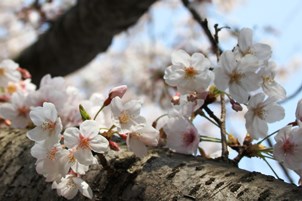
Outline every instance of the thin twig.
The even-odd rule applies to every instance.
[[[210,108],[209,109],[207,105],[204,105],[203,108],[209,116],[213,119],[214,119],[215,122],[220,126],[221,125],[221,121],[213,112]]]
[[[221,134],[222,152],[222,155],[223,159],[227,161],[228,159],[228,155],[227,142],[226,135],[227,135],[225,122],[226,116],[226,109],[224,93],[220,95],[221,103],[221,122],[220,126]]]
[[[207,19],[202,19],[200,15],[197,13],[195,9],[191,7],[189,0],[182,0],[183,5],[189,10],[192,16],[197,23],[201,26],[204,31],[210,42],[212,47],[212,50],[216,55],[220,55],[222,51],[220,47],[218,45],[210,30],[209,31],[208,23]]]

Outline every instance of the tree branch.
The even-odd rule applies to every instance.
[[[249,172],[241,170],[230,164],[224,162],[174,153],[161,149],[155,149],[148,154],[144,159],[140,160],[127,151],[116,152],[110,151],[104,155],[109,163],[110,167],[110,171],[100,165],[96,165],[90,166],[90,171],[86,174],[84,178],[90,185],[94,194],[93,200],[135,201],[142,200],[157,201],[176,200],[269,200],[297,200],[301,199],[302,189],[290,184],[287,184],[270,176],[265,176],[255,172]],[[42,200],[66,200],[58,197],[57,193],[51,189],[51,184],[45,182],[45,178],[37,174],[35,168],[35,160],[30,154],[30,149],[33,143],[27,139],[25,130],[0,129],[0,180],[0,200],[12,201],[19,200],[23,201]],[[88,200],[79,194],[74,200]]]
[[[208,38],[208,39],[211,44],[213,53],[217,54],[215,55],[220,55],[222,52],[221,48],[218,45],[216,40],[213,36],[210,30],[209,31],[208,23],[207,19],[202,19],[198,13],[197,13],[195,9],[190,6],[190,4],[189,0],[182,0],[183,5],[187,8],[196,22],[201,26],[205,33]]]
[[[112,40],[113,36],[125,30],[137,22],[138,20],[156,0],[88,0],[79,0],[77,4],[57,20],[47,32],[40,36],[37,42],[22,52],[16,60],[20,65],[30,71],[33,78],[33,82],[37,84],[44,75],[49,73],[55,76],[59,75],[63,76],[75,71],[90,62],[98,53],[106,51]]]

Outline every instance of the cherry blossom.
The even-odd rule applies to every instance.
[[[238,47],[235,48],[235,52],[237,56],[243,57],[247,55],[251,56],[251,55],[256,57],[259,61],[266,61],[270,58],[272,53],[271,48],[269,45],[260,43],[253,43],[253,32],[251,29],[247,28],[244,28],[240,30],[238,38]]]
[[[19,66],[18,64],[11,60],[3,60],[0,64],[0,87],[6,87],[9,82],[19,82],[21,78],[21,73],[17,70]]]
[[[27,135],[28,138],[36,142],[46,140],[48,143],[53,144],[57,143],[60,139],[61,135],[60,134],[62,130],[62,124],[60,119],[58,116],[55,106],[51,103],[44,102],[42,107],[39,106],[32,109],[30,113],[30,118],[36,127],[28,132]]]
[[[258,74],[262,79],[261,86],[265,94],[266,94],[269,96],[273,96],[279,99],[282,99],[286,97],[286,92],[284,88],[278,83],[274,80],[276,74],[275,69],[275,63],[271,62],[268,62],[268,64],[264,66],[266,67],[261,68]]]
[[[279,133],[275,136],[276,144],[274,145],[274,149],[273,153],[275,158],[280,162],[281,162],[287,167],[294,170],[298,170],[301,169],[302,165],[302,159],[301,155],[302,149],[302,128],[300,127],[293,128],[292,126],[286,126],[278,132]]]
[[[200,93],[206,90],[209,85],[213,79],[213,73],[209,69],[211,65],[210,61],[203,55],[199,53],[195,53],[191,56],[187,54],[184,50],[179,50],[172,53],[172,65],[166,68],[164,78],[166,83],[172,86],[176,86],[178,91],[181,93],[187,93],[196,91]]]
[[[140,110],[142,105],[142,101],[140,100],[130,100],[129,102],[123,103],[121,99],[119,97],[115,97],[112,101],[110,105],[111,105],[112,116],[114,125],[116,126],[121,133],[124,133],[131,132],[133,127],[144,126],[146,121],[145,118],[140,115]]]
[[[173,117],[168,120],[168,121],[166,125],[164,126],[164,130],[167,136],[167,147],[177,152],[187,154],[196,154],[198,147],[199,141],[199,137],[198,132],[194,125],[184,117]]]
[[[63,175],[65,175],[72,169],[73,172],[83,175],[88,171],[89,167],[80,163],[79,163],[74,154],[76,152],[76,148],[75,147],[67,150],[65,149],[58,153],[58,163],[62,164],[62,169]],[[94,160],[93,164],[97,164],[97,160],[95,157]]]
[[[54,182],[52,186],[52,188],[57,189],[57,192],[59,196],[62,196],[69,200],[75,197],[79,190],[86,198],[92,199],[93,195],[93,193],[90,187],[84,180],[79,177],[78,177],[73,174],[68,174],[68,175],[61,179],[61,181],[57,183],[58,182]]]
[[[29,117],[30,105],[28,102],[27,97],[24,93],[18,92],[17,92],[12,95],[10,103],[5,103],[1,105],[0,106],[0,115],[4,118],[10,120],[12,124],[12,127],[17,128],[25,128],[31,122]]]
[[[41,106],[44,102],[48,102],[53,103],[56,107],[59,112],[62,109],[68,98],[67,90],[64,78],[62,77],[54,77],[52,78],[49,74],[44,76],[41,80],[39,89],[33,93],[30,93],[29,95],[32,102],[31,104],[35,106]]]
[[[284,108],[279,105],[276,103],[277,99],[273,97],[269,97],[265,100],[265,95],[262,93],[258,93],[250,98],[249,102],[247,106],[248,107],[248,111],[245,115],[246,123],[246,127],[248,132],[253,138],[254,139],[262,138],[266,136],[268,131],[268,127],[267,123],[272,123],[280,120],[284,118],[285,114]]]
[[[129,150],[134,152],[136,156],[140,157],[141,158],[147,154],[147,150],[146,145],[151,146],[157,146],[159,138],[159,131],[155,129],[151,126],[149,125],[144,126],[146,127],[140,128],[128,134],[127,139],[127,145]]]
[[[40,142],[37,142],[31,149],[31,155],[37,159],[36,164],[36,169],[37,173],[43,175],[46,179],[47,182],[52,181],[59,180],[61,177],[66,175],[63,170],[64,164],[65,163],[60,163],[59,158],[59,152],[64,151],[65,151],[59,143],[52,145],[49,144],[44,141]]]
[[[240,103],[246,103],[248,100],[249,92],[256,90],[260,87],[260,78],[255,72],[259,66],[254,61],[247,58],[243,58],[239,61],[235,59],[235,55],[230,51],[226,51],[221,55],[219,63],[219,67],[214,69],[215,75],[215,80],[214,82],[217,88],[222,91],[226,91],[228,88],[230,94],[234,99]]]
[[[76,147],[76,151],[74,152],[74,156],[81,164],[85,165],[89,165],[93,163],[94,159],[94,158],[91,151],[93,151],[99,153],[104,153],[107,149],[109,144],[108,140],[104,137],[100,135],[98,135],[99,131],[98,125],[97,125],[96,121],[92,120],[87,120],[80,124],[80,129],[79,129],[75,127],[70,127],[66,129],[63,135],[64,135],[64,142],[67,147],[71,149],[75,147]]]

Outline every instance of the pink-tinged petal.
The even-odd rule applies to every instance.
[[[71,127],[66,129],[63,135],[64,137],[64,144],[69,148],[73,148],[73,147],[78,145],[79,143],[79,138],[80,132],[77,128],[73,127]]]
[[[76,177],[71,178],[73,179],[74,183],[78,186],[79,190],[84,196],[90,198],[88,199],[92,199],[93,195],[93,193],[90,187],[85,181],[80,178]]]
[[[243,57],[242,57],[240,61],[239,60],[238,68],[242,70],[240,71],[247,72],[253,72],[257,71],[258,68],[259,70],[260,62],[259,64],[259,59],[255,56],[251,54],[248,54]]]
[[[170,66],[165,69],[164,79],[167,84],[171,86],[177,86],[179,84],[179,80],[183,78],[185,73],[184,72],[183,68],[182,68],[179,66]],[[175,68],[179,68],[178,70]]]
[[[260,77],[256,74],[252,72],[247,72],[246,74],[245,72],[245,77],[243,79],[240,83],[243,88],[247,91],[249,91],[247,92],[253,91],[259,88],[260,88]]]
[[[68,180],[72,178],[68,178],[66,179],[64,178],[63,182],[59,183],[57,186],[57,191],[59,195],[64,197],[69,200],[73,199],[76,195],[78,193],[78,189],[76,185],[72,186],[74,185],[68,185],[69,182],[64,180]],[[74,182],[72,181],[71,181],[72,183]]]
[[[253,52],[258,59],[263,60],[267,60],[271,57],[272,53],[271,47],[270,46],[266,44],[265,44],[258,43],[254,44],[251,51]]]
[[[287,139],[291,134],[291,132],[292,126],[284,126],[286,127],[282,128],[274,138],[276,142],[281,141],[285,141],[285,139]]]
[[[131,100],[125,104],[125,109],[129,111],[131,114],[131,115],[135,116],[139,115],[141,107],[142,107],[143,101],[141,100]]]
[[[171,58],[173,66],[174,65],[183,65],[187,67],[191,66],[190,65],[190,59],[191,59],[190,55],[183,50],[178,50],[173,52]]]
[[[210,61],[206,58],[205,57],[203,54],[199,53],[194,53],[191,58],[191,65],[195,67],[197,67],[195,68],[201,71],[208,70],[206,69],[210,68]]]
[[[268,127],[267,123],[263,120],[257,117],[256,116],[252,122],[246,122],[246,127],[248,132],[252,137],[252,138],[256,140],[260,138],[266,137],[268,131]]]
[[[75,153],[74,154],[75,157],[79,162],[80,163],[84,165],[90,165],[94,162],[93,161],[94,158],[90,149],[77,149]]]
[[[61,135],[60,134],[56,134],[52,133],[53,134],[48,135],[46,139],[45,140],[45,144],[49,146],[53,145],[59,142],[61,138]]]
[[[11,121],[12,125],[10,125],[14,128],[26,128],[27,126],[30,122],[29,118],[27,117],[22,116],[18,116],[11,120],[12,122]]]
[[[41,126],[45,120],[46,120],[43,112],[43,108],[39,106],[34,108],[33,108],[30,113],[30,115],[29,113],[30,118],[34,124],[34,125],[39,126]]]
[[[230,94],[237,102],[242,103],[246,103],[248,101],[249,93],[249,92],[240,85],[235,84],[231,84],[229,88]]]
[[[118,97],[122,98],[125,93],[126,93],[127,89],[127,85],[120,85],[120,86],[112,88],[109,93],[109,98],[112,99],[118,96]]]
[[[43,175],[45,173],[44,164],[44,159],[38,159],[35,164],[36,165],[35,170],[36,170],[38,174]]]
[[[49,120],[53,122],[55,122],[58,116],[56,108],[54,104],[53,103],[45,102],[43,104],[44,111],[43,109],[46,118],[48,119],[46,120]]]
[[[31,140],[36,142],[44,140],[47,138],[47,133],[40,127],[35,127],[35,128],[27,132],[27,137]]]
[[[93,120],[87,120],[83,122],[80,126],[80,133],[85,137],[92,138],[96,136],[96,134],[97,136],[99,131],[98,127],[97,122]]]
[[[118,97],[114,97],[116,98],[113,98],[110,105],[113,115],[119,114],[123,109],[123,104],[120,98]]]
[[[292,134],[292,138],[295,143],[296,144],[300,146],[298,147],[302,147],[302,136],[301,138],[302,134],[302,127],[297,127],[299,128],[295,127],[297,128],[293,129]],[[301,151],[300,153],[302,153]]]
[[[283,143],[282,141],[278,141],[273,147],[273,152],[274,158],[278,161],[282,163],[284,163],[285,155],[285,154],[283,150]]]
[[[16,110],[12,104],[10,103],[3,103],[5,104],[1,104],[0,107],[0,116],[6,119],[9,119],[10,120],[15,118],[16,116]]]
[[[31,155],[35,158],[39,160],[40,159],[45,159],[47,156],[48,151],[44,145],[44,143],[42,142],[38,143],[35,143],[33,147],[31,149]]]
[[[92,150],[98,153],[104,153],[108,148],[109,144],[108,140],[104,137],[100,135],[95,136],[90,142],[90,144],[91,150]]]
[[[226,51],[220,56],[220,60],[219,62],[220,66],[224,69],[229,73],[233,73],[232,72],[235,68],[236,70],[237,64],[234,54],[230,51]]]
[[[284,99],[286,96],[286,92],[284,88],[278,83],[275,81],[274,81],[270,83],[264,83],[262,86],[264,92],[269,96],[274,96],[278,98],[279,99]]]
[[[127,144],[129,151],[131,151],[135,153],[135,155],[141,158],[143,158],[147,153],[147,149],[145,145],[140,141],[134,137],[131,137],[131,134],[129,134],[127,140]]]
[[[214,83],[219,90],[225,91],[228,87],[228,85],[230,81],[230,77],[226,74],[222,68],[215,68],[214,71],[215,74],[215,78]]]
[[[81,175],[83,175],[89,170],[89,166],[88,166],[81,164],[77,161],[71,166],[71,168],[72,170],[77,173]]]
[[[238,39],[238,43],[240,50],[244,53],[246,53],[252,45],[253,43],[253,31],[251,29],[247,28],[244,28],[240,30]]]
[[[138,131],[140,134],[139,140],[145,144],[146,145],[152,146],[156,146],[158,145],[159,135],[159,131],[155,129],[151,126],[150,125],[146,125],[144,128]]]
[[[296,115],[296,119],[301,121],[302,119],[302,99],[300,100],[299,101],[297,104],[295,115]]]
[[[267,107],[266,108],[266,113],[265,120],[269,123],[271,123],[282,120],[285,116],[285,112],[284,108],[276,104],[273,104]]]

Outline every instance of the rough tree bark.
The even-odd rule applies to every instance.
[[[22,52],[15,60],[19,63],[21,67],[26,68],[33,76],[33,82],[37,84],[44,75],[48,73],[54,76],[64,76],[80,68],[89,62],[99,53],[105,51],[111,43],[113,36],[118,33],[125,30],[135,23],[148,9],[156,0],[79,0],[76,6],[72,8],[56,21],[47,32],[39,37],[38,41]]]
[[[162,201],[173,200],[183,201],[198,200],[302,200],[302,189],[293,185],[287,184],[270,176],[265,176],[259,173],[244,171],[224,162],[204,159],[200,157],[196,157],[172,153],[162,150],[153,150],[149,155],[142,160],[138,159],[131,154],[125,151],[118,154],[111,152],[106,155],[112,168],[104,168],[100,165],[93,166],[85,178],[91,186],[94,192],[94,196],[93,200],[112,200],[116,201],[121,200],[125,201],[146,200],[155,201],[162,200]],[[30,148],[33,144],[25,136],[26,130],[1,129],[0,132],[0,200],[12,201],[19,200],[45,200],[49,201],[62,200],[51,187],[49,183],[44,182],[44,178],[38,175],[35,171],[34,159],[30,155]],[[79,194],[74,200],[88,200]]]

